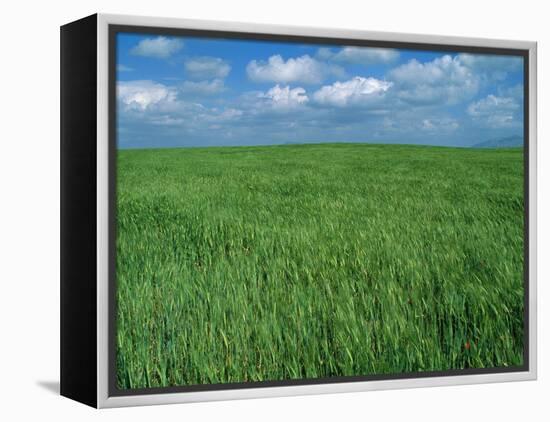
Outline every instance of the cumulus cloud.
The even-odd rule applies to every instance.
[[[422,63],[414,59],[390,71],[389,78],[396,83],[396,94],[398,98],[408,103],[417,104],[454,104],[471,98],[479,91],[479,79],[478,75],[462,63],[458,57],[453,58],[448,54],[428,62]]]
[[[370,77],[366,78],[356,76],[350,80],[343,82],[336,82],[331,85],[324,86],[314,93],[313,97],[316,102],[325,105],[331,105],[339,107],[355,104],[364,104],[372,101],[373,99],[380,98],[393,86],[392,82],[385,81]]]
[[[299,82],[309,84],[315,84],[323,82],[329,75],[342,76],[346,72],[339,66],[323,63],[307,55],[295,58],[290,58],[285,61],[281,55],[274,55],[269,58],[267,62],[254,60],[248,63],[246,69],[249,79],[256,82],[267,82],[286,83]]]
[[[348,46],[350,47],[345,47],[336,52],[328,48],[322,48],[318,50],[318,57],[327,60],[331,60],[344,63],[368,65],[381,63],[385,64],[393,62],[399,58],[399,52],[394,49],[363,47],[358,47]]]
[[[276,109],[292,109],[305,104],[309,101],[309,99],[304,88],[300,87],[291,89],[288,85],[282,87],[278,84],[266,92],[258,94],[258,98],[265,100],[264,102]]]
[[[214,80],[196,81],[184,81],[181,87],[181,92],[188,94],[209,95],[213,95],[222,92],[226,89],[224,83],[223,79],[212,79]]]
[[[521,108],[514,98],[508,97],[500,97],[490,94],[488,96],[470,104],[467,109],[467,113],[475,120],[488,126],[493,127],[505,127],[513,125],[517,123],[516,119],[517,115]]]
[[[119,117],[123,125],[130,125],[143,129],[164,127],[168,132],[161,132],[172,134],[176,137],[185,134],[204,132],[206,137],[205,128],[221,128],[226,127],[243,115],[243,111],[235,107],[218,107],[208,106],[192,100],[186,99],[181,94],[181,89],[163,85],[153,81],[143,80],[145,81],[119,82],[117,86],[118,100],[121,107]],[[151,137],[155,135],[154,129],[148,129]],[[137,132],[135,136],[140,137],[143,132]]]
[[[118,82],[117,87],[117,99],[128,109],[135,109],[144,111],[152,106],[165,102],[175,102],[177,94],[175,89],[150,80],[135,80],[137,81]]]
[[[214,57],[197,57],[186,60],[184,64],[185,70],[189,78],[194,79],[200,79],[204,80],[209,79],[223,79],[230,73],[231,67],[227,62],[220,58]]]
[[[159,36],[154,38],[147,38],[142,40],[134,47],[130,51],[131,54],[139,56],[150,57],[164,59],[168,58],[183,48],[183,41],[177,38],[170,38],[162,36]]]
[[[400,56],[396,50],[353,47],[319,49],[315,55],[306,55],[298,49],[284,55],[272,55],[264,61],[249,56],[243,67],[232,69],[229,62],[219,57],[181,56],[183,67],[172,67],[176,74],[159,75],[159,80],[120,81],[117,86],[121,145],[160,145],[167,146],[301,142],[305,140],[315,142],[341,140],[470,145],[480,137],[490,139],[493,135],[485,134],[517,133],[522,124],[523,90],[517,58],[485,56],[467,54],[451,55],[440,54],[429,59],[423,54],[414,59],[392,63]],[[232,71],[249,80],[228,88],[231,80],[226,78]],[[136,73],[140,62],[148,63],[135,57],[128,64],[136,66],[134,73],[125,73],[126,79]],[[117,68],[118,72],[131,72],[120,62]],[[375,68],[375,73],[368,71],[373,64],[384,64]],[[152,53],[151,57],[168,57]],[[262,81],[265,85],[252,84]]]

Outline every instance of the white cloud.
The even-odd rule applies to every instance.
[[[437,131],[438,133],[445,132],[453,131],[459,129],[460,125],[456,119],[450,118],[427,118],[422,120],[419,126],[421,130],[428,131]]]
[[[117,97],[122,104],[128,109],[145,110],[154,105],[166,102],[175,102],[177,93],[175,89],[150,80],[136,80],[138,81],[118,82],[117,87]]]
[[[223,79],[230,73],[231,67],[227,62],[220,58],[214,57],[197,57],[185,61],[184,66],[188,76],[193,79]]]
[[[243,111],[233,107],[218,108],[206,106],[198,102],[184,99],[179,95],[182,91],[174,87],[165,85],[149,80],[137,80],[139,81],[121,82],[117,83],[117,97],[122,109],[121,116],[143,124],[151,124],[157,126],[167,126],[178,127],[184,130],[193,130],[201,127],[201,124],[221,124],[232,121],[243,115]]]
[[[432,130],[436,128],[436,127],[432,122],[430,119],[424,119],[422,122],[422,128],[426,130]]]
[[[516,72],[522,70],[523,62],[523,58],[516,56],[491,55],[483,54],[472,54],[464,53],[457,56],[458,60],[465,66],[493,80],[504,80],[509,72]]]
[[[319,59],[324,60],[330,60],[335,54],[330,48],[322,47],[317,50],[317,54],[316,55]]]
[[[252,81],[259,82],[270,82],[283,83],[300,82],[310,84],[314,84],[321,83],[327,76],[334,75],[339,76],[344,75],[344,70],[339,66],[323,63],[307,55],[296,58],[290,58],[285,61],[281,55],[274,55],[269,58],[267,62],[253,60],[249,62],[246,68],[248,76]]]
[[[277,84],[266,92],[258,95],[258,98],[267,99],[269,104],[274,108],[279,109],[291,109],[307,103],[309,99],[304,88],[299,87],[291,89],[289,86],[282,87]]]
[[[131,54],[141,56],[159,58],[165,59],[183,48],[183,43],[180,39],[174,38],[169,38],[162,36],[154,38],[147,38],[139,42],[135,47],[130,50]]]
[[[341,107],[353,104],[362,104],[367,103],[377,98],[381,98],[392,86],[392,82],[388,82],[370,77],[366,78],[357,76],[352,79],[344,82],[335,82],[334,84],[324,86],[314,93],[313,97],[315,101],[321,104],[331,105]]]
[[[224,81],[221,79],[212,79],[214,80],[196,81],[184,81],[181,87],[181,91],[184,93],[194,94],[211,95],[219,93],[224,91],[225,89]]]
[[[499,94],[498,96],[506,97],[510,97],[513,98],[519,103],[523,102],[524,96],[524,88],[523,83],[520,83],[513,86],[505,88],[501,88],[498,90]]]
[[[454,104],[471,98],[479,91],[479,77],[468,67],[463,65],[458,57],[453,58],[449,55],[445,55],[430,62],[422,63],[413,59],[389,72],[390,79],[396,83],[397,97],[406,102],[416,104],[433,104],[437,103]]]
[[[338,52],[334,52],[330,49],[326,48],[322,48],[318,50],[318,57],[323,59],[336,61],[345,63],[369,65],[380,63],[391,63],[398,59],[399,55],[398,51],[394,49],[366,47],[355,47],[351,46],[342,48]]]
[[[513,111],[517,110],[519,106],[513,98],[505,97],[498,97],[494,95],[490,94],[488,96],[480,100],[469,105],[468,109],[468,113],[473,116],[481,116],[490,113],[494,112],[496,110],[504,110]]]
[[[239,109],[232,108],[228,108],[223,111],[219,114],[218,118],[222,120],[232,120],[240,117],[243,115],[243,111]]]
[[[520,110],[520,106],[513,97],[499,97],[491,94],[486,97],[476,102],[471,103],[467,109],[467,113],[475,120],[490,127],[507,127],[518,123],[517,114]]]
[[[185,119],[179,117],[175,117],[168,115],[159,115],[157,116],[151,116],[149,120],[151,124],[161,126],[179,126],[185,123]]]

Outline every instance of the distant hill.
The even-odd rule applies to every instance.
[[[524,143],[523,136],[517,135],[495,139],[490,140],[479,143],[472,146],[474,148],[500,148],[521,147]]]

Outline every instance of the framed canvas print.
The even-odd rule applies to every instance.
[[[536,379],[536,43],[526,42],[168,19],[97,14],[61,27],[61,394],[94,407],[106,407]]]

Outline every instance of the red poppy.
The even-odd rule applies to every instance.
[[[468,350],[469,350],[471,346],[469,341],[468,340],[465,344],[465,349]]]

